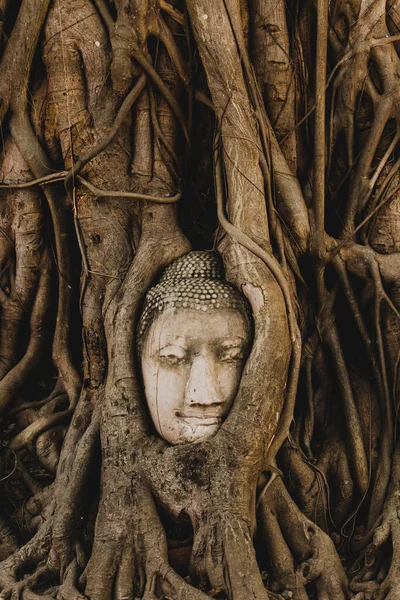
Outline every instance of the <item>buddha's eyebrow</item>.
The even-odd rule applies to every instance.
[[[176,345],[180,343],[185,343],[185,342],[187,338],[186,336],[172,334],[168,334],[164,336],[163,337],[163,346],[175,344]]]
[[[179,342],[181,338],[177,340],[169,341],[165,342],[164,344],[159,347],[159,351],[161,351],[167,348],[172,347],[178,347],[184,350],[186,350],[186,348],[184,344]]]
[[[243,337],[239,337],[235,338],[222,340],[220,345],[224,348],[229,348],[242,346],[246,341],[247,340]]]

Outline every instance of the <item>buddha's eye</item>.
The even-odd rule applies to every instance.
[[[220,361],[227,362],[232,362],[241,361],[246,358],[246,353],[244,348],[240,347],[233,347],[229,348],[225,348],[220,350],[218,357]]]
[[[181,363],[184,362],[184,358],[170,354],[168,355],[160,355],[160,357],[162,361],[171,365],[176,365]]]
[[[168,346],[160,350],[159,357],[162,362],[172,366],[173,365],[177,365],[185,362],[186,358],[186,351],[179,346]]]

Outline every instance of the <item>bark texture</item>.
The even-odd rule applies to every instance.
[[[300,600],[396,600],[400,590],[398,421],[400,345],[400,169],[399,144],[400,7],[396,0],[345,0],[285,3],[277,0],[0,0],[0,121],[2,128],[0,167],[0,491],[0,593],[2,599],[125,600],[201,600],[211,596],[233,600],[289,599]],[[145,295],[164,267],[193,248],[215,249],[223,258],[227,279],[248,297],[254,318],[254,341],[231,412],[213,439],[172,447],[156,435],[147,411],[135,346],[135,334]]]

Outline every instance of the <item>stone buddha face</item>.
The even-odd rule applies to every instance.
[[[251,347],[251,318],[246,299],[239,292],[220,277],[222,267],[215,254],[204,252],[193,252],[180,259],[178,265],[173,264],[168,268],[178,276],[167,278],[171,273],[166,271],[167,277],[156,286],[146,305],[139,329],[141,366],[147,403],[154,426],[161,437],[172,445],[201,441],[214,435],[229,412],[237,392],[245,362]],[[209,268],[217,265],[218,269]]]

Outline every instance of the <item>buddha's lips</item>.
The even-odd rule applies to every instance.
[[[222,420],[222,416],[206,415],[208,416],[200,415],[195,415],[179,412],[175,414],[190,424],[194,424],[198,426],[210,426],[220,424]]]

